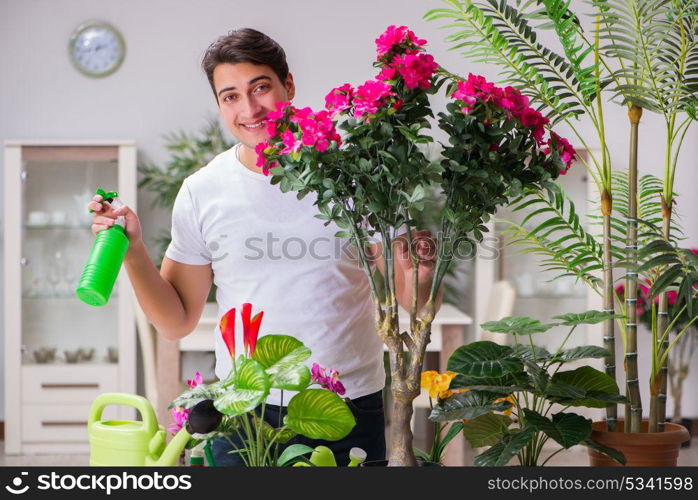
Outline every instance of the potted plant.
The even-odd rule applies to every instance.
[[[231,356],[232,368],[227,378],[211,384],[203,384],[199,377],[187,382],[190,388],[178,396],[170,405],[175,421],[169,430],[176,433],[187,420],[190,409],[204,401],[211,401],[211,411],[221,414],[221,422],[215,431],[204,435],[194,435],[190,446],[221,436],[229,440],[233,449],[247,466],[275,466],[279,463],[281,446],[298,435],[329,441],[343,439],[355,425],[354,417],[346,403],[338,394],[344,390],[336,372],[327,373],[315,364],[311,371],[305,363],[312,353],[302,342],[291,336],[268,334],[258,338],[263,312],[252,317],[252,304],[246,303],[241,307],[245,352],[235,358],[235,308],[230,309],[220,320],[220,332]],[[288,414],[276,428],[264,420],[265,402],[271,388],[298,392],[288,401]],[[283,465],[293,458],[294,449],[283,457]],[[237,435],[240,442],[230,439],[230,435]]]
[[[609,447],[601,445],[592,440],[592,420],[567,410],[572,407],[603,408],[610,402],[624,402],[614,379],[590,366],[564,370],[565,365],[587,359],[603,358],[608,355],[606,349],[592,345],[564,348],[567,341],[578,326],[599,323],[607,319],[608,313],[589,311],[554,316],[557,322],[545,323],[526,317],[509,317],[483,324],[482,328],[487,331],[512,335],[513,345],[502,345],[489,341],[477,341],[458,348],[449,358],[447,367],[455,376],[450,385],[450,392],[434,406],[429,418],[436,422],[461,421],[464,435],[474,448],[490,447],[474,459],[475,466],[505,466],[515,457],[522,466],[544,465],[558,453],[577,445],[585,446],[619,463],[626,463],[623,454]],[[555,351],[551,352],[534,344],[532,337],[560,326],[568,328],[568,333]],[[543,460],[543,446],[551,440],[561,446]]]
[[[439,67],[424,49],[425,42],[406,27],[390,26],[376,41],[378,75],[355,88],[348,84],[332,89],[326,97],[326,110],[297,109],[289,103],[277,103],[277,110],[266,117],[270,140],[257,145],[258,164],[283,191],[297,191],[299,199],[311,192],[317,195],[318,217],[341,227],[336,237],[349,238],[358,249],[358,260],[368,279],[376,309],[376,329],[389,351],[392,401],[390,465],[416,465],[410,426],[413,399],[419,394],[422,365],[438,303],[438,290],[458,244],[479,242],[487,229],[484,225],[499,206],[520,194],[524,188],[542,189],[573,163],[574,151],[566,140],[551,131],[546,135],[548,120],[531,107],[525,95],[511,87],[500,88],[474,74],[463,80]],[[438,250],[432,273],[420,281],[418,258],[412,242],[413,212],[422,208],[425,190],[434,183],[445,198],[436,245]],[[395,267],[396,253],[401,250],[395,239],[406,229],[407,250],[411,265],[411,284],[410,331],[400,332]],[[436,161],[429,161],[417,146],[433,140],[422,132],[431,126],[426,118],[433,116],[428,98],[445,84],[451,100],[446,111],[438,114],[438,125],[449,137]],[[369,245],[369,236],[380,235],[381,246]],[[381,273],[374,273],[374,262]]]
[[[531,1],[518,8],[494,0],[470,1],[447,0],[448,8],[431,10],[426,16],[429,20],[448,18],[459,31],[449,37],[458,46],[472,49],[465,54],[498,65],[507,79],[525,91],[553,123],[563,121],[571,127],[579,143],[587,148],[588,139],[574,120],[582,114],[588,117],[602,150],[584,162],[600,193],[603,233],[600,244],[580,226],[573,209],[559,190],[551,192],[547,207],[571,208],[566,215],[555,213],[555,221],[548,221],[541,236],[523,229],[519,240],[533,246],[548,257],[546,266],[580,278],[602,295],[604,312],[614,313],[614,267],[623,268],[628,292],[623,313],[604,322],[604,345],[610,354],[605,359],[606,373],[615,379],[615,325],[617,321],[623,344],[627,399],[624,422],[617,421],[617,404],[608,404],[605,421],[598,424],[594,437],[624,429],[628,435],[617,438],[658,440],[651,436],[630,436],[644,430],[664,432],[667,363],[669,352],[686,330],[669,342],[667,289],[676,289],[693,321],[693,285],[696,281],[694,258],[673,243],[671,226],[674,198],[673,186],[679,151],[687,131],[696,118],[696,93],[698,78],[691,66],[698,54],[698,13],[692,0],[657,2],[638,0],[592,2],[593,30],[585,31],[578,15],[569,9],[569,3],[547,0],[536,3],[537,12],[530,11]],[[637,160],[638,128],[643,109],[660,113],[666,122],[665,173],[659,194],[661,229],[652,228],[662,238],[638,248],[639,209],[644,201],[638,190]],[[638,272],[656,276],[650,293],[659,297],[653,330],[650,419],[642,424],[642,404],[638,385],[636,295]],[[624,221],[614,220],[614,180],[603,112],[605,97],[619,98],[628,111],[630,126],[630,149]],[[562,46],[563,54],[559,54],[538,42],[532,19],[542,20],[541,28],[553,28]],[[621,253],[613,251],[614,231],[620,230],[626,236]],[[685,439],[685,429],[672,426],[671,434],[678,443]],[[547,201],[534,194],[537,199],[523,201],[526,206]],[[566,236],[565,248],[558,247]],[[594,272],[603,271],[601,280]]]

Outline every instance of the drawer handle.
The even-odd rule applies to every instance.
[[[41,425],[45,427],[64,426],[87,426],[87,421],[51,421],[47,422],[41,421]]]
[[[50,389],[73,388],[99,388],[99,383],[68,383],[64,384],[56,383],[42,383],[41,386],[42,389]]]

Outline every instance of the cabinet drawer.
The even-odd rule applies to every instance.
[[[87,421],[91,404],[61,405],[42,405],[26,404],[21,406],[23,419],[21,426],[22,442],[88,442]],[[102,419],[117,419],[117,411],[115,407],[106,407],[103,413]]]
[[[118,369],[116,365],[108,365],[86,364],[84,365],[26,365],[22,367],[21,385],[23,403],[43,404],[48,403],[90,403],[101,393],[118,391]]]

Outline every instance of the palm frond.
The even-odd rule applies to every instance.
[[[591,234],[587,232],[580,222],[574,204],[557,184],[548,186],[547,196],[542,192],[527,193],[513,202],[510,207],[513,212],[523,212],[527,214],[519,224],[509,221],[499,221],[507,227],[502,231],[509,245],[522,245],[524,254],[535,254],[541,257],[543,269],[556,273],[554,279],[570,276],[583,281],[596,290],[600,290],[602,281],[592,273],[603,268],[602,247]]]
[[[698,66],[698,18],[695,0],[589,0],[604,19],[603,27],[604,54],[617,58],[624,63],[615,75],[616,87],[612,89],[614,97],[621,97],[624,103],[632,103],[652,111],[668,114],[695,109],[695,94],[698,87],[698,74],[692,73]]]
[[[480,2],[452,0],[443,0],[452,7],[432,9],[423,17],[427,20],[450,19],[451,23],[441,28],[457,30],[445,39],[453,44],[449,50],[461,50],[463,55],[473,61],[497,65],[500,69],[500,74],[509,82],[526,94],[544,115],[551,120],[551,127],[560,121],[572,119],[585,112],[583,83],[577,80],[575,70],[562,56],[542,45],[524,17],[504,0],[484,0]]]
[[[600,62],[594,61],[591,65],[586,65],[588,56],[594,51],[594,46],[578,35],[582,32],[580,25],[575,22],[575,17],[569,16],[571,0],[541,0],[547,15],[550,19],[561,43],[568,61],[579,83],[582,94],[587,103],[591,103],[602,88],[602,83],[599,79],[596,71]]]

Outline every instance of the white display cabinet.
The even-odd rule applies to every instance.
[[[91,217],[86,207],[97,187],[118,191],[121,199],[135,209],[137,186],[136,146],[132,141],[18,141],[5,141],[4,158],[4,286],[5,382],[5,453],[16,454],[87,452],[88,444],[86,421],[92,400],[102,392],[135,392],[136,372],[135,329],[131,285],[123,269],[109,301],[102,307],[88,306],[75,297],[75,289],[95,238],[90,231]],[[133,418],[134,412],[126,408],[108,408],[104,415],[115,418]]]

